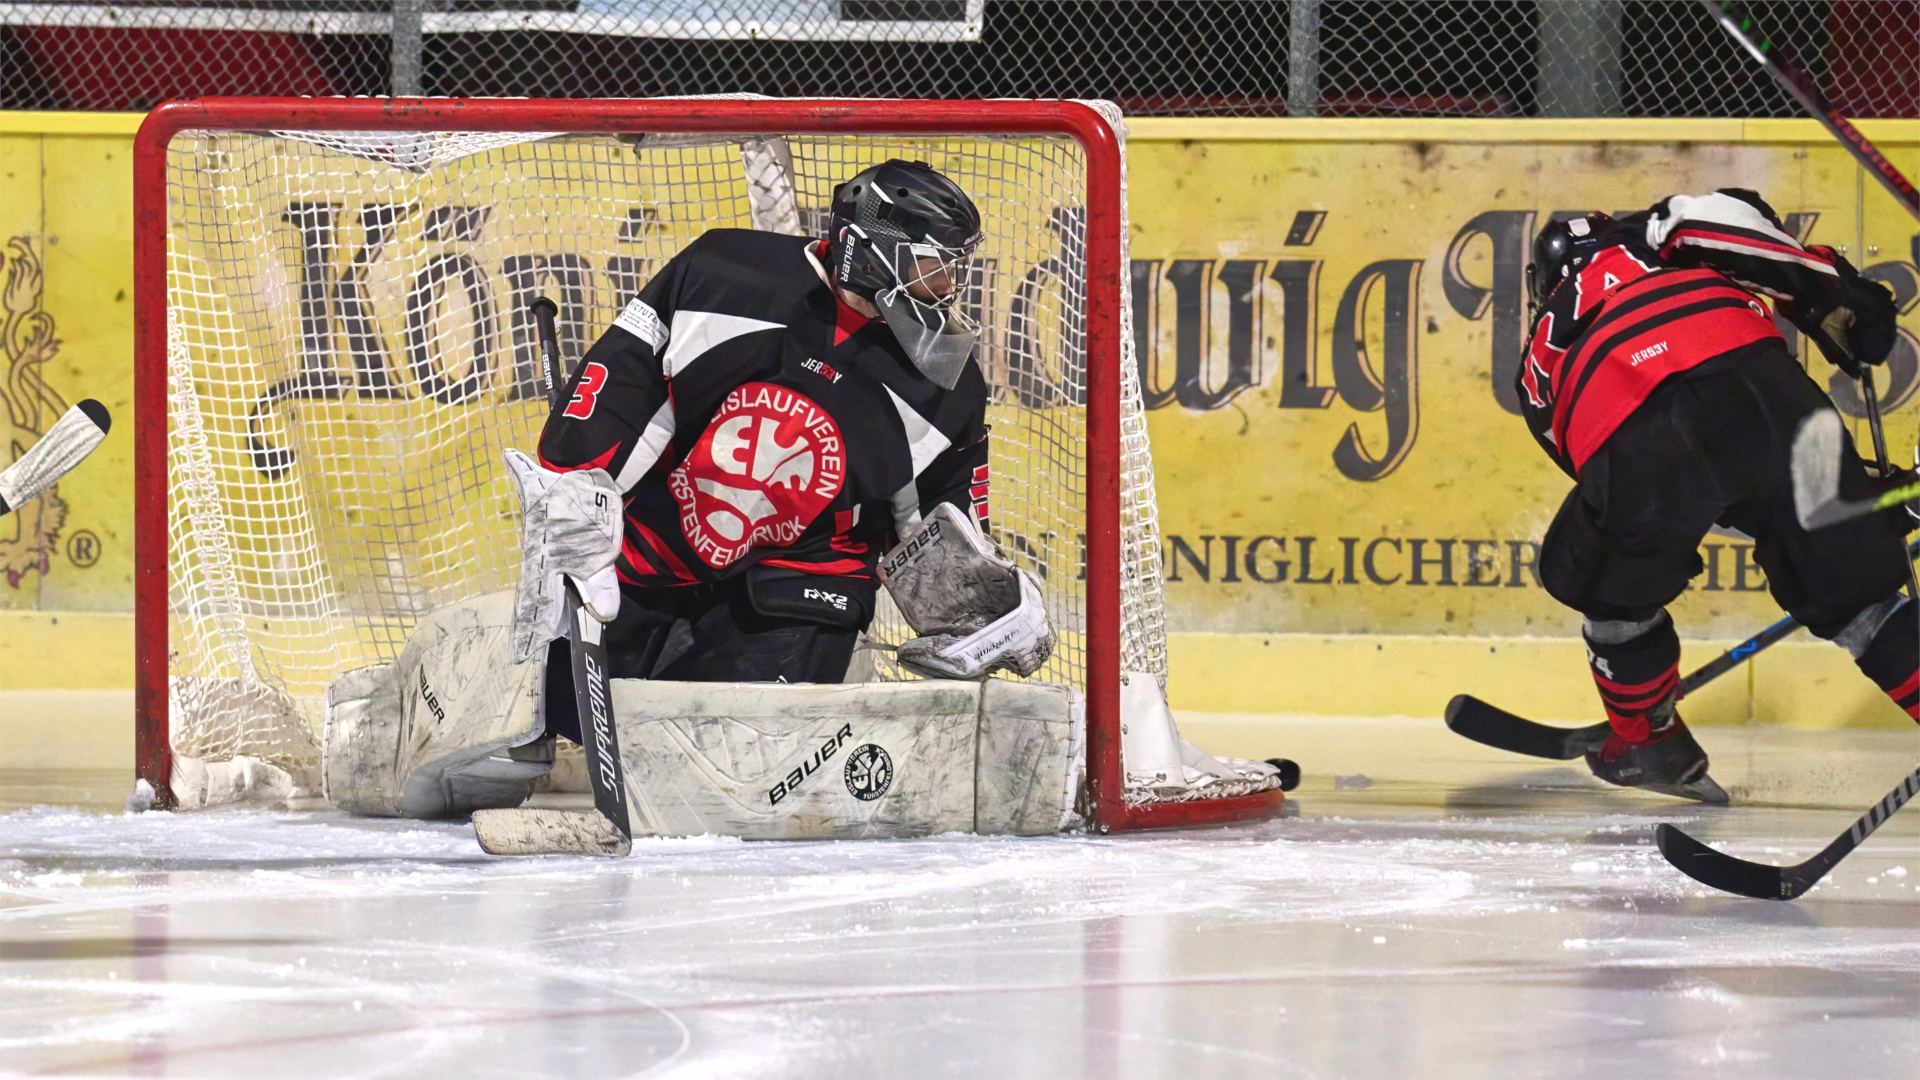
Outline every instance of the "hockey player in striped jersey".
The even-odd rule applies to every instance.
[[[1642,212],[1615,219],[1598,213],[1551,223],[1537,237],[1528,276],[1533,327],[1518,380],[1523,414],[1538,443],[1575,482],[1544,538],[1539,564],[1542,584],[1555,598],[1582,613],[1591,669],[1612,730],[1587,756],[1589,767],[1604,781],[1716,801],[1726,797],[1707,776],[1708,758],[1677,715],[1679,641],[1666,608],[1703,569],[1698,545],[1715,524],[1748,534],[1775,601],[1818,636],[1847,648],[1862,671],[1915,719],[1920,719],[1920,625],[1899,590],[1906,579],[1904,511],[1874,515],[1809,533],[1796,520],[1789,468],[1791,441],[1803,417],[1832,405],[1790,352],[1762,296],[1846,373],[1886,360],[1896,337],[1894,297],[1829,248],[1799,244],[1758,194],[1731,188],[1703,196],[1675,195]],[[1849,444],[1843,461],[1846,484],[1867,484],[1867,469]]]

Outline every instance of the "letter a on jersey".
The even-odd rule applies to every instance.
[[[682,533],[702,560],[716,569],[727,567],[760,543],[783,547],[794,542],[838,494],[844,481],[844,452],[840,429],[829,414],[806,396],[773,384],[755,382],[742,385],[728,396],[693,449],[669,477],[669,487],[678,504]]]

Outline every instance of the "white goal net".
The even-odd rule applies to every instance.
[[[822,236],[831,188],[860,169],[892,157],[926,161],[955,180],[978,202],[987,230],[967,296],[985,330],[978,356],[991,389],[991,533],[1007,554],[1039,576],[1061,644],[1039,679],[1087,688],[1089,634],[1117,634],[1123,671],[1166,673],[1152,473],[1133,351],[1124,247],[1120,250],[1122,606],[1118,627],[1089,628],[1087,613],[1087,165],[1080,145],[1067,136],[983,135],[902,138],[776,130],[744,136],[293,130],[187,130],[167,143],[167,440],[170,739],[175,754],[210,762],[246,756],[312,775],[326,684],[343,671],[395,658],[415,623],[442,604],[512,586],[518,571],[517,498],[500,462],[503,449],[532,447],[546,415],[529,301],[542,294],[558,302],[561,349],[570,366],[657,269],[705,229],[737,226]],[[869,637],[897,644],[904,626],[885,605]],[[1102,114],[1121,135],[1119,111],[1101,104]],[[883,660],[879,677],[903,677]]]

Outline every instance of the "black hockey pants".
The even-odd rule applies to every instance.
[[[1709,361],[1661,386],[1611,435],[1585,466],[1546,534],[1539,560],[1542,584],[1557,599],[1594,620],[1646,621],[1676,598],[1704,568],[1698,546],[1715,523],[1740,530],[1755,539],[1754,556],[1777,603],[1821,638],[1833,638],[1862,610],[1891,596],[1906,580],[1902,511],[1870,516],[1811,532],[1801,529],[1794,512],[1790,471],[1790,446],[1801,418],[1829,404],[1826,396],[1777,339]],[[1851,444],[1844,453],[1842,492],[1859,491],[1869,480]]]
[[[839,683],[849,667],[859,631],[798,618],[763,615],[752,603],[743,577],[715,584],[670,588],[623,587],[620,613],[604,632],[610,677],[704,682],[733,681]],[[555,641],[547,661],[548,702],[571,703],[572,677],[565,640]],[[569,704],[549,709],[549,730],[578,743],[578,723]]]

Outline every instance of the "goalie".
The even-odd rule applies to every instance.
[[[980,529],[989,503],[985,380],[972,360],[978,332],[960,296],[981,234],[979,212],[959,186],[924,164],[896,160],[863,171],[834,190],[829,240],[736,229],[709,230],[666,264],[583,357],[541,434],[537,460],[511,449],[506,456],[522,500],[522,572],[517,592],[453,605],[419,624],[397,663],[345,674],[329,688],[328,796],[353,811],[434,817],[517,803],[551,760],[551,739],[527,740],[542,731],[580,741],[567,649],[564,578],[571,578],[600,629],[613,681],[841,683],[859,637],[872,618],[881,580],[918,636],[898,649],[904,667],[940,679],[978,679],[1001,669],[1030,676],[1048,658],[1054,640],[1035,581],[998,556]]]
[[[521,457],[514,466],[529,511],[556,486],[591,484],[618,495],[625,509],[616,551],[595,522],[579,536],[528,534],[528,545],[599,548],[601,560],[572,558],[587,603],[604,622],[612,678],[839,683],[874,612],[880,554],[896,539],[917,538],[939,506],[953,507],[915,548],[940,547],[945,557],[894,560],[889,583],[902,612],[924,637],[900,649],[901,662],[919,673],[945,678],[975,678],[1003,668],[1030,675],[1046,659],[1053,641],[1033,582],[993,555],[978,526],[987,513],[988,457],[984,378],[971,360],[978,332],[959,295],[981,236],[978,210],[957,184],[922,163],[894,160],[862,172],[835,189],[828,241],[736,229],[712,229],[668,262],[585,355],[541,437],[538,465]],[[515,651],[522,655],[559,632],[557,583],[523,582]],[[971,573],[940,572],[958,558]]]

